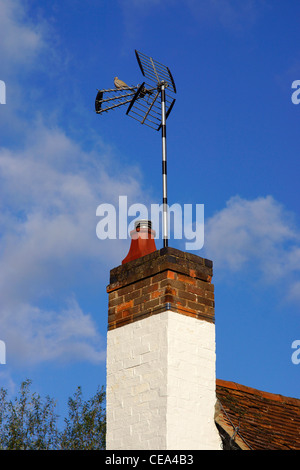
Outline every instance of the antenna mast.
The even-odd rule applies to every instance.
[[[168,246],[168,213],[167,190],[167,157],[166,134],[166,121],[171,111],[176,100],[173,95],[176,94],[176,87],[171,73],[169,68],[150,57],[135,50],[136,57],[140,68],[143,75],[148,82],[145,81],[140,85],[130,87],[116,78],[115,83],[116,89],[98,90],[95,102],[95,107],[96,113],[100,114],[129,103],[126,114],[144,124],[156,130],[161,130],[162,144],[162,180],[163,196],[162,200],[163,204],[163,241],[164,247]],[[160,95],[160,105],[157,101]]]
[[[162,173],[163,195],[163,237],[164,247],[168,245],[168,216],[167,193],[167,160],[166,137],[166,122],[165,99],[165,85],[162,81],[161,88],[161,113],[162,143]]]

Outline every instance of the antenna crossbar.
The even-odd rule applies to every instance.
[[[129,97],[134,95],[134,93],[129,93],[131,94],[120,95],[116,97],[115,96],[108,98],[100,100],[96,100],[98,101],[102,103],[103,103],[116,100],[120,100],[120,99]]]
[[[127,87],[114,88],[108,89],[100,89],[102,90],[97,89],[98,92],[114,92],[116,93],[121,91],[132,90],[136,90],[138,86],[134,86],[130,87],[129,86]]]
[[[116,104],[115,105],[104,108],[99,111],[95,111],[99,114],[104,113],[102,112],[106,112],[112,109],[119,107],[128,103],[130,103],[131,100],[130,99]]]
[[[105,111],[124,105],[131,101],[132,97],[135,93],[137,87],[124,87],[117,89],[110,89],[98,90],[98,92],[95,101],[95,107],[96,113],[100,114]],[[116,103],[110,107],[109,105],[110,103]]]

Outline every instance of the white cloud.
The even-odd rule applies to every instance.
[[[300,231],[295,222],[293,215],[283,206],[271,196],[262,197],[252,200],[245,200],[238,196],[232,198],[227,202],[226,207],[218,212],[205,222],[205,252],[208,257],[214,260],[215,272],[246,272],[255,270],[262,280],[273,285],[276,281],[289,280],[286,287],[287,297],[295,299],[299,297],[300,253]]]
[[[90,315],[83,312],[75,299],[71,299],[61,311],[41,309],[32,305],[17,302],[13,311],[8,312],[2,323],[2,330],[5,334],[7,347],[9,353],[10,363],[14,362],[21,366],[25,364],[37,364],[46,361],[68,362],[73,361],[88,361],[96,363],[104,359],[105,355],[101,349],[103,345],[94,323]]]
[[[289,286],[288,293],[288,299],[292,301],[300,302],[300,281],[295,281]]]
[[[0,0],[0,46],[1,70],[6,72],[15,67],[24,66],[28,67],[30,65],[44,45],[43,35],[41,25],[31,24],[28,20],[24,6],[24,2],[17,0]]]
[[[86,152],[60,129],[49,129],[39,123],[32,128],[32,134],[24,149],[12,151],[5,148],[0,149],[1,228],[0,243],[0,309],[1,339],[5,340],[11,357],[16,361],[24,360],[34,363],[46,360],[81,360],[94,361],[103,359],[103,353],[97,345],[101,344],[101,337],[90,315],[83,311],[75,298],[65,307],[66,303],[76,289],[96,282],[95,275],[100,280],[104,272],[106,280],[110,268],[120,263],[127,253],[129,241],[100,241],[96,236],[96,207],[103,202],[116,203],[120,194],[126,194],[130,202],[144,196],[135,168],[117,168],[117,162],[113,168],[113,173],[109,172],[106,163],[107,157],[95,151]],[[55,301],[55,308],[48,307],[46,303]]]
[[[111,151],[100,139],[95,144],[93,150],[86,151],[60,127],[50,126],[49,122],[55,123],[56,108],[49,102],[47,126],[40,117],[39,102],[36,98],[29,111],[13,93],[14,98],[2,108],[1,132],[4,138],[8,129],[15,140],[12,146],[0,148],[0,338],[6,342],[10,361],[17,363],[36,363],[44,361],[81,360],[96,362],[103,359],[102,338],[92,318],[92,314],[85,311],[74,292],[91,286],[107,278],[110,268],[120,263],[127,253],[128,241],[100,241],[96,236],[96,209],[102,202],[117,203],[119,195],[127,195],[129,203],[145,196],[140,186],[141,180],[138,169],[133,166],[124,170]],[[0,45],[1,71],[9,75],[8,89],[11,97],[13,88],[20,98],[26,90],[18,72],[25,69],[37,81],[36,68],[43,64],[50,45],[47,35],[49,31],[47,23],[29,21],[23,2],[19,0],[0,0]],[[41,87],[39,98],[41,102],[47,90]],[[54,46],[51,57],[58,58]]]

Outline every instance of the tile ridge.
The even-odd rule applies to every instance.
[[[234,382],[220,379],[216,379],[216,384],[217,386],[226,388],[251,394],[269,400],[285,403],[288,403],[300,407],[300,399],[291,397],[288,397],[281,394],[277,394],[260,390],[252,387],[247,386]]]

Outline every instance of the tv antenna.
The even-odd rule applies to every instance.
[[[168,214],[167,191],[167,158],[166,135],[166,121],[174,105],[175,101],[176,87],[171,73],[168,67],[158,62],[151,57],[135,50],[136,58],[143,76],[146,79],[139,85],[133,86],[129,86],[117,77],[115,77],[114,82],[115,88],[99,90],[95,100],[95,110],[97,114],[102,114],[111,110],[122,106],[128,104],[126,114],[140,122],[158,131],[161,130],[162,144],[162,176],[163,198],[163,241],[164,247],[168,246]]]

